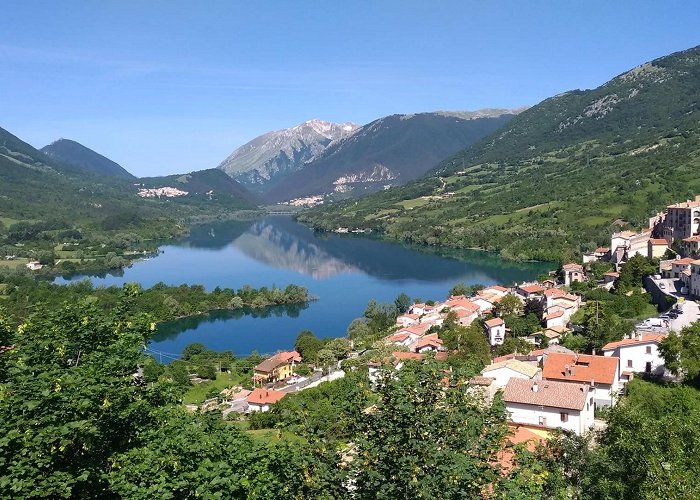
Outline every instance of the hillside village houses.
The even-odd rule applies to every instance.
[[[604,356],[619,358],[622,372],[621,382],[625,383],[630,380],[635,372],[659,376],[664,376],[666,372],[664,360],[660,354],[659,349],[660,342],[665,338],[665,334],[651,333],[641,331],[635,336],[618,341],[606,344],[602,349]]]
[[[543,379],[569,383],[585,383],[590,388],[592,399],[591,403],[598,407],[613,406],[621,388],[620,376],[621,377],[619,358],[611,356],[606,356],[579,354],[551,353],[544,359],[542,373]]]
[[[253,381],[256,383],[261,383],[276,382],[287,379],[293,375],[295,364],[301,363],[301,357],[299,353],[295,351],[281,352],[274,355],[257,365],[254,369]]]

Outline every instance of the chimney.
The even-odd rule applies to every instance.
[[[642,342],[643,340],[643,332],[640,331],[639,334],[639,342]]]
[[[535,381],[532,386],[532,392],[537,393],[539,389],[539,385],[538,385],[537,381]]]
[[[575,372],[575,365],[571,365],[569,371],[571,372],[568,374],[573,375]]]
[[[592,350],[592,355],[594,356],[596,355],[596,351],[594,347]]]
[[[564,368],[565,368],[564,373],[565,371],[565,376],[569,376],[570,374],[570,365],[566,364]]]

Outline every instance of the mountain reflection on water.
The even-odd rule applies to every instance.
[[[318,300],[297,308],[272,308],[261,311],[218,311],[208,315],[184,319],[161,325],[150,347],[176,355],[188,344],[196,341],[218,350],[231,350],[242,356],[256,350],[263,353],[292,347],[299,330],[310,329],[320,337],[343,336],[352,319],[362,315],[368,301],[391,302],[403,291],[413,298],[440,300],[445,297],[450,287],[456,283],[507,284],[532,279],[554,266],[544,263],[517,263],[504,261],[494,254],[475,251],[452,251],[449,256],[432,248],[427,252],[397,244],[355,235],[319,234],[285,216],[274,216],[251,221],[215,222],[192,227],[189,236],[181,241],[162,247],[158,257],[136,263],[121,274],[91,278],[96,285],[120,285],[127,282],[138,282],[147,287],[162,282],[172,285],[201,284],[210,290],[216,287],[239,288],[246,284],[255,287],[285,286],[291,283],[306,287]],[[56,282],[73,281],[81,277],[74,277]]]

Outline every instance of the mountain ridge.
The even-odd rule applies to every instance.
[[[404,183],[420,176],[442,159],[495,130],[515,116],[516,110],[491,109],[472,112],[451,112],[441,111],[391,115],[379,118],[358,128],[350,135],[333,143],[299,170],[283,180],[266,194],[268,201],[286,201],[292,198],[312,195],[343,194],[349,193],[353,195],[384,189],[390,184]],[[352,178],[357,180],[348,182]]]
[[[48,156],[54,159],[86,170],[94,173],[107,175],[129,179],[135,179],[135,176],[115,162],[78,142],[69,139],[61,138],[44,147],[39,150]]]
[[[404,186],[353,201],[322,206],[300,215],[299,219],[325,231],[340,227],[375,230],[392,239],[435,246],[497,250],[506,258],[525,260],[565,260],[608,243],[609,235],[622,227],[645,227],[648,218],[669,203],[694,197],[700,190],[700,178],[696,175],[700,162],[700,46],[646,62],[616,76],[594,89],[569,91],[553,96],[526,110],[497,131],[437,164],[427,175]]]

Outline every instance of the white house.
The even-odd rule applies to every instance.
[[[491,346],[500,345],[504,344],[505,334],[505,324],[503,318],[492,318],[494,319],[487,320],[484,324],[489,338],[489,342]]]
[[[559,428],[571,431],[579,435],[586,433],[594,424],[594,407],[592,394],[589,385],[584,383],[571,383],[546,380],[541,381],[512,378],[505,387],[503,397],[511,421],[518,424],[533,425],[550,428]]]
[[[435,333],[426,335],[419,339],[417,341],[414,346],[415,352],[420,353],[431,351],[436,351],[442,348],[443,341],[439,338],[437,333]]]
[[[602,349],[604,356],[613,357],[618,357],[620,361],[623,379],[629,379],[632,373],[644,373],[658,375],[664,375],[665,371],[665,362],[659,351],[659,344],[665,338],[665,334],[660,334],[644,333],[640,332],[636,337],[606,344]]]
[[[584,270],[582,265],[575,263],[569,263],[562,266],[562,270],[564,281],[564,285],[569,286],[575,282],[581,282],[585,280],[585,275]]]
[[[558,306],[554,306],[548,309],[543,319],[545,323],[545,328],[549,329],[566,326],[568,322],[568,318],[566,316],[566,312],[564,308]]]
[[[24,265],[29,269],[33,271],[37,271],[42,269],[43,265],[38,261],[31,261]]]
[[[510,359],[489,365],[482,370],[481,375],[494,380],[494,385],[499,388],[505,387],[508,382],[511,378],[532,379],[541,371],[537,365],[514,359]]]
[[[248,396],[246,399],[248,406],[248,411],[255,412],[265,412],[269,410],[272,405],[284,397],[286,393],[273,389],[259,388],[255,388]]]

